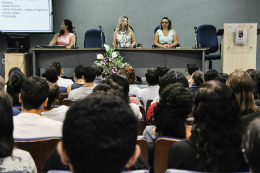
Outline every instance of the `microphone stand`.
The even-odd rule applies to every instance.
[[[197,48],[198,47],[197,42],[197,27],[194,27],[195,31],[195,48]]]
[[[78,47],[77,46],[77,41],[76,36],[75,27],[72,28],[74,35],[74,48]]]
[[[105,47],[103,45],[103,41],[102,30],[102,26],[99,26],[101,33],[101,48]]]

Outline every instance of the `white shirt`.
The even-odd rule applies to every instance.
[[[22,150],[14,148],[13,151],[12,155],[4,158],[0,158],[0,162],[2,162],[0,165],[1,172],[6,172],[23,171],[27,171],[31,173],[37,173],[37,170],[34,161],[29,152]]]
[[[129,104],[135,115],[136,116],[137,116],[139,120],[142,116],[141,111],[140,113],[139,105],[138,107],[135,103],[131,103]]]
[[[63,87],[67,87],[69,85],[73,84],[73,81],[70,79],[64,79],[59,77],[57,83],[58,86]]]
[[[62,122],[63,124],[65,117],[66,113],[69,108],[67,106],[63,105],[57,108],[54,108],[46,112],[43,112],[41,113],[43,117],[45,117],[53,120]]]
[[[130,84],[129,87],[129,94],[132,94],[137,95],[137,91],[141,89],[135,84]]]
[[[13,117],[14,126],[14,130],[13,134],[14,138],[32,138],[45,137],[62,136],[62,129],[63,123],[46,118],[34,113],[21,113],[17,116]]]
[[[149,86],[146,88],[142,89],[137,92],[137,97],[138,99],[143,101],[144,105],[144,109],[146,110],[147,100],[150,100],[148,99],[152,100],[158,96],[159,96],[159,92],[158,94],[159,89],[159,85],[155,85],[157,86]]]
[[[158,103],[160,99],[160,96],[158,96],[154,98],[152,104],[151,102],[151,106],[153,103]]]

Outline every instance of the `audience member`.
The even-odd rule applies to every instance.
[[[253,82],[254,97],[256,105],[259,106],[260,106],[260,72],[258,71],[256,71],[255,78]]]
[[[54,103],[58,100],[60,92],[59,87],[50,83],[48,83],[49,85],[49,93],[47,105],[43,110],[41,114],[42,114],[42,116],[50,119],[62,122],[64,121],[66,113],[68,109],[68,107],[64,105],[62,105],[56,108],[54,107]]]
[[[47,68],[44,74],[46,80],[54,85],[57,85],[58,77],[58,72],[54,67],[50,67],[48,68]]]
[[[64,72],[60,63],[56,61],[55,61],[49,65],[51,66],[49,67],[54,67],[58,72],[58,80],[57,85],[61,87],[67,87],[69,85],[73,84],[73,81],[69,79],[63,79],[62,76]]]
[[[83,98],[90,94],[95,86],[94,81],[96,77],[96,72],[95,68],[91,67],[84,67],[83,75],[82,77],[84,81],[84,85],[83,86],[78,88],[71,91],[70,92],[68,96],[69,99],[78,99]]]
[[[191,79],[192,81],[193,76],[192,76],[194,72],[199,70],[199,66],[197,64],[193,63],[189,63],[188,65],[187,63],[187,72],[186,72],[188,80],[190,86],[192,86]]]
[[[236,70],[230,74],[228,79],[227,81],[227,85],[232,89],[236,96],[237,100],[238,104],[239,103],[242,114],[243,115],[245,115],[258,112],[259,110],[259,108],[255,105],[253,91],[253,81],[250,75],[246,72],[240,69],[238,70]]]
[[[195,95],[199,89],[200,85],[204,82],[205,82],[204,77],[204,73],[201,71],[195,71],[192,76],[191,82],[189,83],[193,86],[190,87],[190,91]]]
[[[122,71],[127,77],[129,81],[129,94],[137,95],[137,91],[141,89],[135,84],[134,83],[136,79],[135,73],[135,69],[131,66],[126,65],[121,69],[121,73]]]
[[[67,89],[67,93],[71,92],[70,91],[83,86],[84,84],[84,79],[82,78],[84,71],[84,66],[82,65],[78,65],[75,69],[75,71],[73,75],[74,75],[75,79],[76,79],[74,84],[68,85]]]
[[[228,79],[229,75],[225,73],[219,73],[217,78],[215,80],[219,81],[225,84],[226,84],[226,82]]]
[[[31,173],[35,173],[36,171],[36,167],[34,161],[29,152],[14,148],[14,144],[13,131],[14,130],[13,119],[12,104],[7,93],[5,92],[3,88],[1,88],[0,91],[0,144],[0,148],[1,168],[1,172],[5,172],[22,171],[27,171]]]
[[[163,136],[180,138],[182,139],[186,138],[186,134],[185,121],[188,116],[192,110],[193,100],[193,96],[187,87],[180,83],[172,84],[165,87],[165,89],[161,92],[160,96],[160,100],[154,110],[154,120],[155,126],[147,126],[143,133],[147,140],[149,145],[149,163],[151,166],[153,165],[154,147],[155,142],[158,136]]]
[[[137,91],[137,95],[136,95],[138,99],[143,101],[144,107],[146,110],[147,100],[151,99],[152,101],[154,98],[159,96],[158,92],[159,90],[159,74],[158,74],[156,69],[154,68],[148,68],[146,73],[145,73],[147,84],[148,82],[148,87]]]
[[[233,91],[226,85],[218,81],[209,81],[201,85],[199,90],[195,97],[193,108],[194,124],[193,122],[192,135],[187,139],[173,144],[169,152],[168,159],[168,168],[208,172],[245,172],[249,170],[245,161],[241,150],[242,134],[242,130],[240,122],[241,118],[240,109]]]
[[[162,76],[168,72],[168,71],[172,69],[166,67],[162,65],[159,65],[157,68],[157,72],[159,75],[159,82],[161,80]]]
[[[204,75],[205,82],[212,80],[215,80],[218,76],[218,72],[216,70],[212,69],[211,69],[207,71]]]
[[[251,123],[243,137],[242,150],[244,154],[246,162],[247,162],[251,173],[256,173],[260,172],[260,167],[259,163],[260,159],[260,153],[259,149],[260,143],[260,119],[258,118]]]
[[[102,77],[103,68],[100,64],[96,64],[93,66],[96,70],[96,74],[97,76],[95,80],[94,81],[95,84],[100,84],[101,81],[105,79]]]
[[[19,69],[21,68],[16,67],[12,67],[9,71],[7,77],[8,75],[8,79],[9,81],[9,77],[12,72],[17,71],[22,73],[23,72]],[[5,90],[5,92],[7,88],[6,84],[4,88]]]
[[[112,75],[111,73],[107,79],[111,79],[115,82],[122,87],[123,87],[123,92],[124,90],[125,97],[128,97],[129,96],[129,99],[131,103],[134,103],[138,105],[141,105],[140,101],[135,97],[130,96],[129,95],[129,81],[126,75],[122,72],[117,72],[113,74]]]
[[[73,173],[90,172],[100,173],[102,172],[121,173],[124,167],[129,167],[134,164],[140,153],[140,149],[138,145],[136,145],[136,141],[138,129],[138,122],[131,109],[127,103],[121,99],[113,96],[88,96],[82,100],[76,101],[76,103],[71,106],[66,115],[62,132],[63,136],[62,142],[59,142],[57,148],[63,163],[70,166]]]
[[[7,84],[7,88],[6,90],[8,94],[9,94],[12,99],[13,106],[21,106],[21,103],[19,101],[19,94],[21,90],[21,87],[25,79],[25,77],[23,73],[18,71],[15,71],[11,73],[8,80]]]
[[[152,116],[153,116],[153,112],[154,108],[157,104],[159,101],[161,93],[164,89],[166,87],[170,84],[181,83],[186,87],[189,88],[189,84],[187,79],[186,78],[183,74],[184,73],[178,72],[180,71],[174,70],[172,69],[165,74],[160,81],[159,96],[154,99],[149,108],[147,112],[146,118],[147,120],[151,120]]]
[[[245,71],[251,76],[251,77],[254,82],[255,79],[255,73],[258,72],[254,69],[249,69]]]
[[[130,103],[128,95],[125,95],[122,87],[116,83],[111,79],[108,79],[103,81],[93,89],[93,91],[92,95],[112,95],[120,97],[126,102],[129,104],[135,115],[139,118],[143,117],[142,116],[142,115],[139,108],[136,104],[132,103]]]
[[[46,81],[40,77],[32,76],[23,82],[21,90],[21,94],[19,96],[19,100],[22,104],[22,111],[19,115],[14,117],[14,138],[35,138],[40,137],[57,136],[61,136],[62,123],[57,121],[52,120],[41,116],[42,111],[47,105],[49,93],[49,87]]]

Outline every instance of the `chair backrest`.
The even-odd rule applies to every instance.
[[[101,31],[97,29],[91,29],[89,30],[85,33],[84,48],[100,48],[102,47],[101,36]],[[102,31],[102,35],[103,39],[102,37],[103,45],[105,42],[105,36],[103,32]]]
[[[159,28],[160,30],[160,25],[156,26],[154,30],[154,35],[156,33]]]
[[[217,37],[216,30],[215,26],[211,25],[200,25],[197,30],[197,43],[201,45],[201,47],[209,47],[209,49],[204,52],[207,54],[212,53],[216,53],[214,52],[218,51],[218,41]]]
[[[186,138],[189,138],[191,136],[191,132],[192,126],[188,125],[185,125],[186,129]]]
[[[70,106],[75,103],[76,100],[75,99],[71,99],[65,98],[62,103],[62,105],[69,106]]]
[[[167,163],[168,155],[170,148],[174,143],[178,141],[183,140],[183,139],[174,138],[164,137],[158,137],[158,138],[155,143],[154,154],[154,173],[164,173],[167,169]]]
[[[61,93],[60,95],[59,93],[58,104],[61,105],[64,99],[67,98],[68,98],[68,93]]]
[[[153,100],[148,99],[146,105],[146,111],[148,111],[150,106],[153,101]]]
[[[67,93],[67,88],[65,87],[59,87],[59,88],[62,94],[63,93]]]
[[[143,135],[143,131],[144,131],[146,126],[146,122],[142,119],[139,119],[139,128],[138,135]]]
[[[149,156],[149,152],[148,143],[146,139],[142,138],[143,139],[137,139],[137,143],[140,147],[141,149],[141,153],[143,157],[144,157],[147,162],[148,162]]]
[[[141,105],[139,105],[139,109],[141,113],[143,118],[145,119],[146,117],[144,107]]]
[[[190,117],[186,119],[185,124],[188,125],[192,126],[194,121],[194,117]]]
[[[15,145],[14,143],[15,148],[21,149],[29,152],[34,160],[35,163],[37,168],[37,172],[39,173],[43,173],[43,172],[42,168],[46,160],[50,155],[55,148],[56,148],[57,144],[60,140],[61,137],[49,137],[45,138],[37,138],[25,139],[15,138]]]

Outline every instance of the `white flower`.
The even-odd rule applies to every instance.
[[[104,59],[103,55],[102,54],[98,54],[97,57],[97,59]]]
[[[112,58],[116,58],[117,57],[117,53],[115,52],[112,53]]]
[[[107,52],[109,49],[109,45],[105,44],[104,45],[104,46]]]

